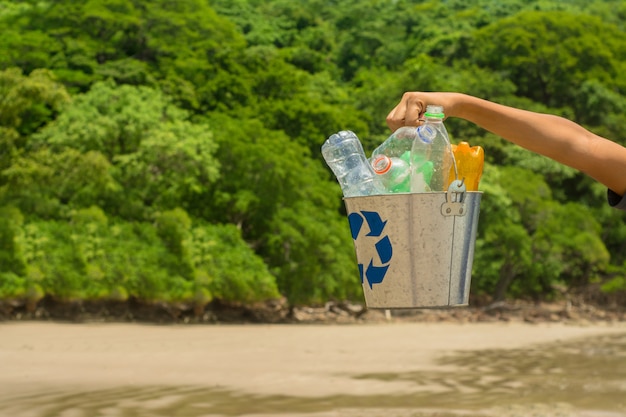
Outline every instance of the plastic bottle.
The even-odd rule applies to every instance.
[[[406,153],[411,151],[414,141],[417,136],[417,128],[415,127],[405,126],[398,129],[394,132],[379,146],[373,151],[370,158],[370,162],[373,162],[378,156],[383,155],[390,157],[400,157]]]
[[[341,187],[344,197],[365,196],[370,195],[381,194],[384,192],[384,188],[366,157],[361,143],[357,136],[351,131],[341,131],[332,135],[326,140],[321,149],[324,159],[335,175]]]
[[[430,183],[431,184],[434,171],[434,165],[432,161],[426,159],[426,156],[417,153],[412,155],[412,171],[410,183],[410,191],[414,193],[423,193],[432,191]]]
[[[450,170],[448,185],[457,178],[463,180],[467,191],[477,191],[482,174],[484,165],[484,151],[482,147],[478,146],[470,147],[468,142],[463,141],[456,145],[452,144],[451,148],[453,152],[456,165],[456,174],[453,166]]]
[[[386,155],[380,155],[372,160],[370,159],[374,171],[379,177],[386,191],[391,193],[410,192],[411,190],[410,180],[411,176],[410,165],[410,152],[407,151],[399,157],[390,157]]]
[[[376,160],[382,156],[390,158],[396,158],[403,159],[408,165],[408,178],[407,183],[402,182],[402,186],[397,186],[386,184],[386,190],[389,192],[412,192],[414,188],[420,192],[425,192],[430,190],[428,185],[424,182],[426,177],[430,181],[430,174],[427,169],[429,164],[422,166],[426,169],[425,176],[418,172],[416,180],[414,174],[415,170],[411,155],[413,144],[418,137],[418,127],[405,126],[398,129],[393,133],[379,146],[373,151],[369,161],[373,166]],[[417,182],[423,181],[422,187],[414,187],[410,183]],[[383,183],[390,181],[384,179]]]
[[[417,136],[413,142],[411,153],[412,171],[411,192],[440,191],[446,191],[450,169],[453,165],[452,151],[448,134],[443,122],[444,115],[442,106],[428,105],[425,114],[425,123],[417,128]]]

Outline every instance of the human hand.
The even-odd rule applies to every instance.
[[[386,121],[390,129],[394,131],[403,126],[419,126],[422,122],[427,105],[438,105],[443,106],[444,112],[446,117],[457,115],[455,114],[460,95],[456,93],[424,92],[405,92],[401,100],[391,112],[387,116]]]

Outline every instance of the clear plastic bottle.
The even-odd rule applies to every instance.
[[[380,155],[371,161],[374,171],[379,177],[386,191],[392,193],[410,192],[411,188],[410,177],[411,179],[410,162],[410,152],[407,151],[399,157],[390,157],[386,155]]]
[[[417,136],[411,149],[412,176],[411,187],[411,192],[440,191],[446,191],[450,169],[453,163],[453,157],[449,137],[443,122],[444,115],[442,106],[428,105],[425,114],[425,123],[417,128]]]
[[[344,197],[365,196],[370,195],[381,194],[384,192],[384,188],[366,157],[361,143],[358,137],[351,131],[341,131],[330,136],[321,147],[322,154],[326,162],[335,175],[341,187]]]
[[[410,185],[410,191],[414,193],[421,193],[433,191],[431,187],[431,184],[434,171],[434,165],[432,161],[428,160],[426,155],[421,155],[417,153],[412,155]]]
[[[378,159],[384,156],[391,159],[393,167],[393,159],[403,159],[408,165],[407,177],[406,182],[398,183],[396,185],[390,184],[391,180],[387,174],[387,178],[383,178],[383,185],[385,185],[387,192],[411,192],[411,180],[413,169],[411,158],[411,152],[414,142],[418,135],[417,127],[408,126],[404,126],[395,131],[380,145],[373,151],[369,160],[373,167],[376,163],[380,164],[387,160],[383,159]],[[402,164],[398,162],[396,166]],[[398,175],[394,173],[389,175]]]
[[[378,156],[383,155],[390,157],[400,157],[406,153],[411,151],[414,141],[417,136],[417,128],[415,127],[405,126],[398,129],[394,132],[380,145],[373,151],[370,158],[370,162],[373,162]]]

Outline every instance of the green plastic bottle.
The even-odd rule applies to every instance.
[[[406,151],[399,157],[390,157],[386,155],[380,155],[373,159],[371,163],[375,173],[378,175],[387,193],[396,193],[411,192],[411,187],[410,152]]]

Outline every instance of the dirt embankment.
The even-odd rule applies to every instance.
[[[363,304],[347,302],[329,302],[321,306],[289,306],[285,299],[249,305],[214,302],[201,307],[183,303],[147,303],[132,299],[125,301],[61,301],[46,297],[34,305],[16,301],[0,301],[0,320],[50,320],[80,322],[131,322],[209,324],[214,323],[351,323],[393,321],[434,322],[456,322],[460,323],[483,322],[568,322],[579,324],[598,322],[613,322],[626,321],[626,302],[617,298],[599,297],[568,296],[559,301],[549,302],[512,301],[493,303],[483,299],[473,298],[468,307],[441,309],[422,309],[376,310],[366,308]]]

